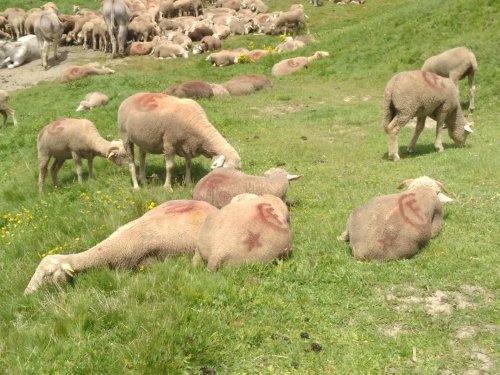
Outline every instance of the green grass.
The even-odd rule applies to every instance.
[[[73,163],[69,160],[59,173],[61,188],[39,196],[37,189],[36,135],[43,126],[60,117],[84,117],[94,122],[107,139],[117,138],[116,115],[121,100],[138,91],[161,91],[172,83],[192,79],[222,82],[234,76],[254,72],[269,75],[272,65],[283,57],[272,55],[257,62],[218,69],[209,66],[200,55],[185,61],[156,61],[147,57],[127,58],[114,75],[93,77],[68,84],[49,82],[12,93],[11,104],[18,112],[19,127],[0,128],[0,374],[158,374],[199,373],[201,369],[230,374],[314,374],[325,373],[352,374],[462,374],[469,370],[499,373],[498,267],[500,194],[500,168],[498,112],[500,101],[498,1],[369,0],[365,6],[334,6],[331,2],[315,9],[305,2],[310,29],[319,42],[284,56],[310,55],[316,50],[328,50],[332,57],[314,62],[308,69],[272,82],[274,87],[251,96],[200,100],[210,120],[241,154],[244,172],[259,174],[276,164],[304,177],[291,185],[288,197],[298,203],[290,210],[294,235],[293,257],[278,264],[225,268],[212,275],[201,267],[192,270],[189,257],[169,259],[140,271],[98,269],[77,275],[74,283],[59,289],[47,285],[28,298],[21,295],[43,254],[81,252],[110,235],[116,228],[146,212],[150,203],[191,197],[191,189],[180,186],[183,170],[181,159],[176,163],[174,193],[164,192],[162,184],[165,174],[163,157],[148,155],[147,176],[157,172],[161,179],[133,192],[127,168],[118,168],[101,159],[95,161],[95,180],[78,185]],[[465,149],[453,149],[451,139],[444,137],[445,152],[438,154],[433,151],[434,131],[424,130],[414,156],[405,155],[404,149],[413,131],[405,127],[399,135],[403,158],[398,164],[386,160],[387,140],[382,129],[382,98],[385,84],[395,72],[418,69],[427,57],[460,44],[472,48],[478,60],[476,111],[470,116],[476,124]],[[387,263],[355,262],[346,244],[336,240],[351,210],[376,195],[394,193],[401,180],[426,174],[443,181],[456,201],[445,206],[444,230],[412,259]],[[78,114],[73,111],[85,93],[101,89],[112,98],[107,107]],[[277,37],[249,36],[228,39],[226,47],[246,46],[252,40],[256,48],[278,44]],[[440,307],[449,307],[449,313],[430,314],[431,299],[443,291]],[[210,160],[200,158],[193,164],[196,180],[208,172]],[[33,1],[3,0],[3,6],[39,6]],[[269,1],[272,9],[287,9],[289,1]],[[466,82],[461,82],[462,107],[467,107]],[[60,11],[70,13],[73,2],[63,1]],[[79,5],[96,8],[98,3],[88,0]],[[321,345],[321,351],[312,350],[312,342]]]

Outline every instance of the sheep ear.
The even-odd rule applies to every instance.
[[[70,264],[64,264],[62,267],[65,273],[71,277],[75,277],[74,276],[75,271],[71,268],[72,267],[68,265]]]
[[[436,181],[436,182],[441,190],[443,192],[447,194],[449,194],[449,190],[448,192],[447,190],[443,184],[442,182],[438,181]]]
[[[301,175],[289,175],[291,174],[287,175],[288,182],[289,181],[293,181],[298,179],[302,177]]]
[[[439,194],[438,192],[438,198],[441,202],[445,203],[448,202],[452,202],[453,200],[453,199],[440,192]]]
[[[225,159],[225,157],[224,155],[220,155],[212,164],[211,169],[214,169],[218,168],[223,167]]]
[[[405,188],[403,187],[408,187],[413,181],[413,179],[408,179],[404,181],[396,188],[401,189]]]
[[[464,127],[464,130],[468,133],[472,133],[473,131],[470,124],[466,124]]]

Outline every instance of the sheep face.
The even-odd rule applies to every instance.
[[[40,285],[45,281],[58,285],[68,282],[73,276],[74,271],[69,263],[64,262],[64,256],[58,255],[49,255],[43,258],[24,292],[25,295],[30,294],[37,290]]]
[[[117,140],[119,141],[112,141],[109,146],[107,155],[107,159],[118,165],[122,165],[125,161],[127,158],[127,154],[125,149],[121,140]]]

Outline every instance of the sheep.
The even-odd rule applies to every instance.
[[[192,28],[187,32],[187,36],[193,41],[201,41],[204,37],[213,35],[213,32],[211,28],[206,25],[199,25],[199,26]]]
[[[306,46],[304,42],[299,40],[295,40],[291,37],[286,37],[285,39],[276,46],[275,51],[281,53],[286,52],[290,52],[303,47]]]
[[[221,48],[221,42],[219,38],[212,36],[206,36],[202,38],[200,42],[197,46],[193,47],[193,54],[199,54],[204,52],[211,51]]]
[[[280,198],[272,195],[267,195],[258,196],[246,193],[243,197],[237,196],[235,200],[218,211],[215,211],[208,215],[200,231],[195,254],[193,258],[193,266],[197,265],[202,259],[208,262],[207,269],[211,272],[215,272],[222,264],[237,265],[255,263],[266,263],[287,257],[292,249],[292,233],[289,222],[289,215],[287,207]]]
[[[223,84],[226,89],[231,96],[246,95],[251,94],[259,90],[266,88],[272,87],[272,83],[268,78],[263,75],[257,74],[251,74],[247,75],[243,75],[234,77],[230,80]]]
[[[306,22],[307,16],[305,15],[304,8],[301,4],[292,4],[289,10],[285,12],[280,12],[277,18],[273,21],[272,25],[272,29],[276,30],[280,30],[284,27],[284,33],[287,34],[287,27],[293,27],[293,32],[295,36],[300,30],[305,28],[307,33],[307,27]]]
[[[115,71],[111,69],[104,66],[100,67],[95,64],[91,63],[86,65],[80,66],[74,66],[69,68],[66,72],[61,79],[62,82],[67,82],[73,80],[80,79],[86,77],[90,75],[94,75],[113,74]]]
[[[284,200],[288,189],[289,183],[300,178],[300,175],[292,175],[280,168],[272,168],[265,172],[263,177],[250,175],[244,173],[238,170],[231,168],[220,168],[214,170],[202,178],[196,185],[193,191],[193,199],[205,201],[210,203],[216,207],[220,208],[230,203],[231,199],[240,194],[246,193],[250,193],[258,195],[270,194],[278,197]]]
[[[211,83],[209,84],[213,92],[213,96],[229,96],[230,94],[224,86],[223,84]]]
[[[59,285],[66,282],[75,276],[75,273],[98,267],[111,267],[127,269],[134,269],[147,265],[156,260],[161,260],[169,256],[173,256],[194,253],[200,229],[207,216],[218,209],[207,203],[189,200],[172,200],[161,204],[147,212],[142,216],[120,227],[106,239],[89,249],[80,253],[63,255],[48,255],[42,259],[24,292],[25,295],[33,293],[45,282],[51,282]]]
[[[399,73],[392,77],[385,88],[384,101],[384,129],[388,137],[388,156],[395,161],[401,160],[398,153],[398,133],[414,116],[418,117],[414,135],[407,149],[409,153],[413,153],[417,139],[425,127],[425,118],[429,116],[437,121],[436,130],[435,149],[439,152],[443,151],[441,136],[443,124],[447,124],[449,137],[454,141],[456,147],[464,147],[467,136],[473,131],[463,115],[460,105],[458,89],[451,79],[442,77],[430,72],[413,71]]]
[[[192,40],[186,35],[181,32],[174,31],[170,31],[166,33],[166,35],[167,39],[172,42],[180,45],[186,49],[189,49],[192,45]]]
[[[143,14],[132,19],[128,25],[127,30],[127,35],[135,41],[140,42],[146,42],[154,37],[152,36],[159,34],[159,29],[156,28],[156,22],[152,22],[148,14]]]
[[[167,41],[168,42],[162,42],[154,48],[151,54],[156,57],[161,59],[168,58],[174,58],[181,57],[187,59],[189,55],[188,51],[182,46],[176,43],[171,42]]]
[[[7,68],[12,69],[25,63],[36,59],[40,57],[40,48],[39,50],[37,39],[35,35],[29,35],[18,38],[20,39],[16,42],[4,41],[0,41],[0,55],[1,59],[0,64],[2,68],[7,64]]]
[[[39,133],[37,139],[37,143],[39,170],[39,191],[43,193],[48,164],[51,158],[55,159],[51,169],[51,176],[54,187],[57,187],[57,173],[62,166],[65,160],[72,158],[75,162],[78,182],[83,183],[82,162],[81,158],[88,159],[88,172],[89,178],[93,178],[93,157],[98,156],[105,157],[119,166],[126,156],[122,141],[108,141],[101,137],[96,127],[91,121],[84,119],[62,118],[51,123],[42,128]]]
[[[421,69],[423,71],[434,73],[440,75],[440,76],[450,78],[458,87],[458,82],[468,76],[469,92],[469,111],[474,111],[475,107],[474,101],[475,91],[475,73],[478,68],[478,64],[474,53],[469,49],[465,47],[456,47],[429,58],[425,61]]]
[[[124,56],[124,52],[127,35],[127,29],[131,15],[127,4],[122,0],[104,0],[102,4],[102,12],[108,28],[108,32],[110,36],[112,47],[112,57]]]
[[[264,13],[268,12],[269,8],[268,7],[265,3],[260,0],[243,0],[241,4],[242,8],[247,9],[247,8],[256,13]]]
[[[34,30],[40,49],[42,63],[42,67],[46,70],[48,69],[48,64],[49,46],[52,45],[54,59],[58,61],[57,48],[63,33],[63,27],[56,13],[52,9],[41,13],[34,23]]]
[[[16,117],[15,112],[7,103],[9,96],[7,91],[3,90],[0,89],[0,113],[3,117],[4,119],[3,123],[3,127],[5,127],[7,120],[9,113],[12,117],[14,127],[15,126],[17,126],[17,121]]]
[[[9,25],[12,31],[12,35],[17,40],[21,37],[25,35],[24,24],[27,16],[26,11],[20,8],[6,8],[3,13],[6,17]]]
[[[211,54],[207,56],[206,61],[208,61],[214,66],[221,67],[229,65],[238,63],[238,58],[242,55],[248,53],[248,50],[242,49],[237,50],[224,50],[217,52]]]
[[[168,95],[172,95],[181,98],[209,98],[215,95],[214,94],[212,88],[208,83],[202,81],[195,80],[189,81],[178,84],[174,84],[169,87],[163,91],[163,94]]]
[[[212,167],[230,166],[239,169],[241,165],[241,160],[239,155],[208,120],[204,111],[200,105],[193,100],[184,98],[179,98],[158,93],[137,93],[123,100],[118,111],[118,125],[124,145],[128,155],[129,168],[134,189],[139,189],[136,175],[134,159],[134,144],[138,144],[140,156],[140,169],[139,180],[145,183],[145,153],[164,154],[166,163],[166,177],[164,187],[171,191],[171,180],[175,154],[185,158],[185,174],[184,181],[185,185],[191,185],[191,159],[200,155],[213,159]]]
[[[101,92],[92,92],[86,95],[83,101],[82,100],[76,110],[76,112],[80,112],[89,109],[101,106],[108,104],[109,100],[109,99],[106,95]]]
[[[279,77],[291,74],[303,68],[308,66],[310,62],[320,58],[329,56],[329,52],[320,51],[316,51],[312,56],[306,57],[302,56],[286,59],[279,62],[274,65],[272,69],[272,76]]]
[[[153,53],[157,46],[160,40],[160,36],[155,36],[152,41],[137,42],[133,42],[128,45],[126,49],[126,54],[130,56],[138,56],[149,55]]]
[[[362,206],[352,212],[347,222],[347,228],[337,239],[344,241],[348,241],[354,257],[361,260],[368,260],[385,261],[412,257],[423,246],[432,238],[436,237],[441,230],[443,222],[443,215],[441,202],[450,202],[454,200],[443,194],[447,192],[443,184],[426,176],[413,179],[405,180],[398,188],[409,187],[406,192],[375,197]]]

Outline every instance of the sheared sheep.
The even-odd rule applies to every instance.
[[[118,109],[118,125],[125,148],[127,152],[130,171],[134,189],[138,189],[134,158],[134,144],[138,145],[140,157],[140,167],[139,180],[145,183],[145,153],[164,154],[166,163],[166,177],[164,187],[170,190],[175,154],[185,158],[185,171],[184,184],[191,185],[191,159],[200,155],[213,159],[212,167],[230,166],[239,169],[241,165],[241,159],[236,151],[208,120],[203,108],[193,100],[174,97],[158,93],[137,93],[124,100]]]
[[[308,66],[310,62],[320,58],[329,56],[328,52],[321,51],[317,51],[311,56],[307,57],[301,56],[282,60],[274,65],[272,69],[272,76],[279,77],[291,74],[303,68]]]
[[[280,198],[272,195],[257,196],[245,193],[243,197],[239,196],[235,197],[234,201],[223,207],[220,211],[215,211],[208,215],[200,231],[197,246],[192,265],[196,266],[202,259],[208,262],[208,270],[214,273],[222,264],[237,265],[252,263],[267,263],[277,259],[285,258],[292,249],[292,233],[289,222],[289,215],[287,207]]]
[[[115,71],[104,66],[100,67],[95,64],[88,64],[81,66],[74,66],[69,68],[61,79],[62,82],[65,82],[73,80],[80,79],[91,75],[113,74]]]
[[[248,74],[234,77],[225,83],[223,85],[229,93],[229,94],[233,96],[253,94],[256,91],[266,88],[272,87],[272,82],[268,78],[263,75],[259,74]]]
[[[181,98],[209,98],[215,95],[214,94],[211,85],[202,81],[194,80],[193,81],[189,81],[172,85],[163,91],[163,94],[175,96]]]
[[[413,153],[417,139],[425,127],[425,118],[429,116],[437,121],[435,147],[438,152],[443,151],[441,135],[444,123],[448,128],[448,134],[453,140],[456,147],[463,147],[467,137],[472,131],[463,114],[460,105],[458,88],[449,78],[445,78],[429,72],[415,71],[397,73],[388,83],[385,89],[384,100],[384,129],[388,136],[388,156],[395,161],[399,161],[398,133],[414,116],[418,117],[414,135],[408,147],[408,152]]]
[[[25,295],[33,293],[45,282],[51,282],[57,285],[67,282],[75,273],[98,267],[110,267],[132,269],[149,264],[155,260],[160,260],[170,256],[194,253],[200,229],[208,214],[218,210],[208,203],[188,200],[173,200],[164,203],[147,212],[143,216],[120,227],[106,239],[93,247],[80,253],[64,255],[49,255],[43,258],[36,270],[24,292]]]
[[[308,34],[306,22],[307,17],[305,13],[304,8],[302,4],[292,4],[289,10],[285,12],[280,12],[278,16],[272,23],[271,29],[278,30],[284,29],[284,33],[287,34],[288,27],[292,27],[295,36],[300,30],[305,29]]]
[[[104,93],[100,92],[91,92],[85,96],[84,100],[80,102],[79,106],[76,110],[76,112],[80,112],[88,109],[95,108],[97,107],[106,105],[109,101],[109,99]]]
[[[63,118],[55,121],[48,125],[42,128],[37,137],[37,143],[39,170],[39,191],[43,193],[48,164],[51,158],[55,159],[51,168],[51,176],[54,187],[57,187],[57,173],[62,166],[65,160],[72,158],[75,162],[77,175],[79,184],[83,182],[82,161],[83,158],[88,160],[88,172],[89,178],[93,178],[93,157],[98,156],[105,157],[116,164],[120,165],[122,161],[127,156],[122,141],[108,141],[101,137],[95,126],[91,121],[84,119]]]
[[[347,228],[338,239],[349,242],[353,255],[356,259],[385,261],[411,257],[432,238],[436,237],[442,228],[443,216],[441,202],[449,202],[453,200],[445,195],[446,190],[443,184],[426,176],[415,179],[405,180],[398,188],[408,187],[407,191],[402,193],[380,196],[372,199],[352,212],[347,223]]]
[[[273,168],[265,172],[263,177],[250,175],[244,173],[238,170],[231,168],[220,168],[214,170],[200,180],[195,187],[193,191],[193,199],[198,200],[206,201],[219,208],[226,205],[237,195],[245,193],[250,193],[258,195],[270,194],[278,197],[284,200],[287,192],[290,181],[296,180],[302,176],[289,174],[285,170],[278,168]]]
[[[5,127],[9,113],[12,117],[13,122],[14,126],[17,126],[17,121],[16,117],[15,112],[7,103],[9,96],[7,91],[3,90],[0,89],[0,113],[3,117],[4,118],[3,125]]]
[[[472,111],[475,109],[474,99],[475,93],[475,80],[474,82],[475,73],[478,68],[478,64],[475,56],[472,51],[465,47],[456,47],[435,56],[428,58],[424,63],[421,69],[423,71],[431,72],[441,76],[449,78],[458,86],[458,82],[468,76],[469,92],[469,110]]]

